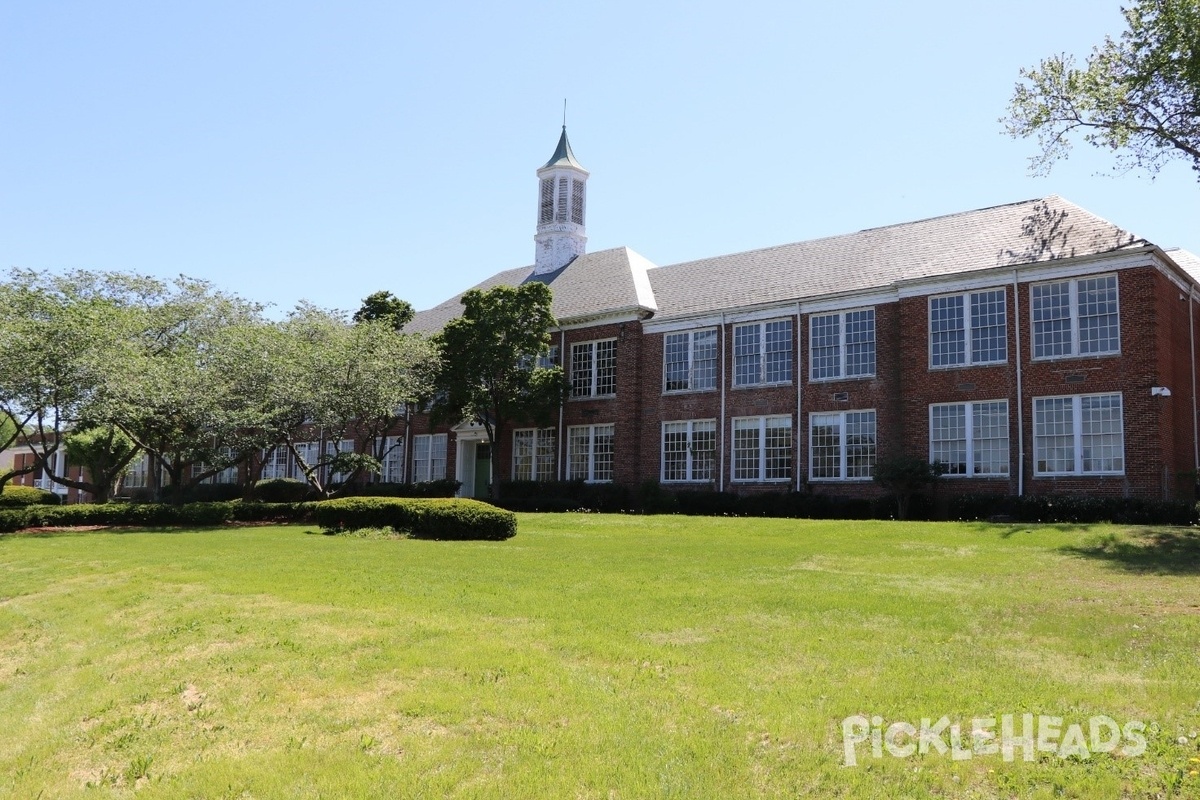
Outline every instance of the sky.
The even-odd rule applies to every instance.
[[[1161,246],[1200,251],[1200,183],[1182,160],[1157,175],[1113,172],[1112,155],[1081,144],[1046,177],[1028,174],[1036,144],[1004,135],[1000,121],[1021,69],[1059,51],[1080,56],[1123,27],[1118,0],[1008,0],[1002,3],[924,2],[571,2],[236,2],[0,2],[0,266],[49,271],[86,269],[201,278],[283,313],[300,300],[353,311],[369,293],[385,289],[421,308],[430,307],[500,270],[532,264],[538,168],[557,144],[566,97],[568,130],[575,154],[588,171],[588,250],[624,245],[663,265],[1057,194]]]

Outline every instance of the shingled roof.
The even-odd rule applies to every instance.
[[[705,314],[726,310],[897,287],[901,283],[1007,267],[1148,247],[1149,243],[1057,195],[781,246],[658,267],[626,247],[582,255],[557,272],[534,278],[532,266],[497,273],[473,288],[486,289],[499,284],[518,285],[527,280],[544,280],[554,292],[553,314],[563,323],[634,311],[661,319]],[[419,312],[407,330],[434,332],[461,312],[460,294],[429,310]],[[1194,276],[1200,276],[1200,259],[1185,251],[1173,251],[1171,256]]]
[[[901,282],[1115,251],[1144,246],[1144,240],[1057,196],[1042,198],[830,237],[662,267],[651,271],[651,283],[660,307],[659,319],[713,312],[742,306],[774,303],[894,287]]]
[[[472,288],[484,290],[500,285],[518,286],[528,281],[540,281],[549,284],[553,293],[552,313],[560,323],[581,321],[607,315],[635,313],[647,316],[657,310],[646,271],[654,265],[639,254],[624,246],[581,255],[556,272],[534,277],[532,265],[496,274]],[[432,333],[439,330],[450,320],[458,316],[462,309],[460,293],[435,307],[418,313],[405,330],[412,332]]]

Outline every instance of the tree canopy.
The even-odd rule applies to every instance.
[[[1171,159],[1182,159],[1190,164],[1200,181],[1200,0],[1137,0],[1123,11],[1128,27],[1117,39],[1109,37],[1091,53],[1083,67],[1078,67],[1074,57],[1063,53],[1043,60],[1037,67],[1022,69],[1003,124],[1013,138],[1036,137],[1041,152],[1030,159],[1033,172],[1044,175],[1055,162],[1068,156],[1073,134],[1092,146],[1113,151],[1119,167],[1144,169],[1153,175]]]
[[[415,317],[415,312],[411,304],[396,297],[387,291],[378,291],[370,295],[363,300],[360,309],[353,315],[353,322],[358,323],[377,321],[387,322],[395,331],[401,331]]]

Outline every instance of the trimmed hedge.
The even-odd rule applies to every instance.
[[[479,501],[467,499],[420,499],[373,497],[351,497],[311,504],[312,518],[322,529],[333,532],[371,528],[389,527],[398,532],[407,533],[414,538],[448,540],[486,540],[497,541],[509,539],[516,534],[516,518],[513,513]]]
[[[0,508],[17,508],[35,505],[57,505],[61,503],[61,497],[56,493],[37,488],[10,484],[6,484],[0,497]]]
[[[416,483],[374,483],[354,485],[344,488],[344,496],[422,498],[454,498],[462,483],[452,478],[432,481]]]
[[[303,522],[309,520],[312,503],[277,504],[245,503],[232,501],[217,503],[196,503],[179,505],[136,503],[81,504],[61,506],[31,506],[19,509],[0,510],[0,532],[11,532],[27,528],[44,527],[69,527],[101,525],[161,527],[166,526],[213,526],[235,521]]]
[[[949,498],[949,517],[956,520],[976,520],[1005,519],[1017,522],[1087,523],[1106,522],[1124,524],[1189,526],[1200,523],[1197,504],[1186,501],[1159,501],[1131,498],[1084,495],[1029,495],[1018,497],[987,495],[963,495]]]
[[[290,503],[301,502],[308,498],[312,492],[310,485],[305,481],[286,478],[276,478],[257,481],[252,488],[250,495],[254,501],[262,503]]]

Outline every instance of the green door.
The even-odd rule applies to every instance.
[[[476,456],[474,472],[474,498],[489,498],[489,486],[491,478],[490,445],[484,443],[476,444]]]

